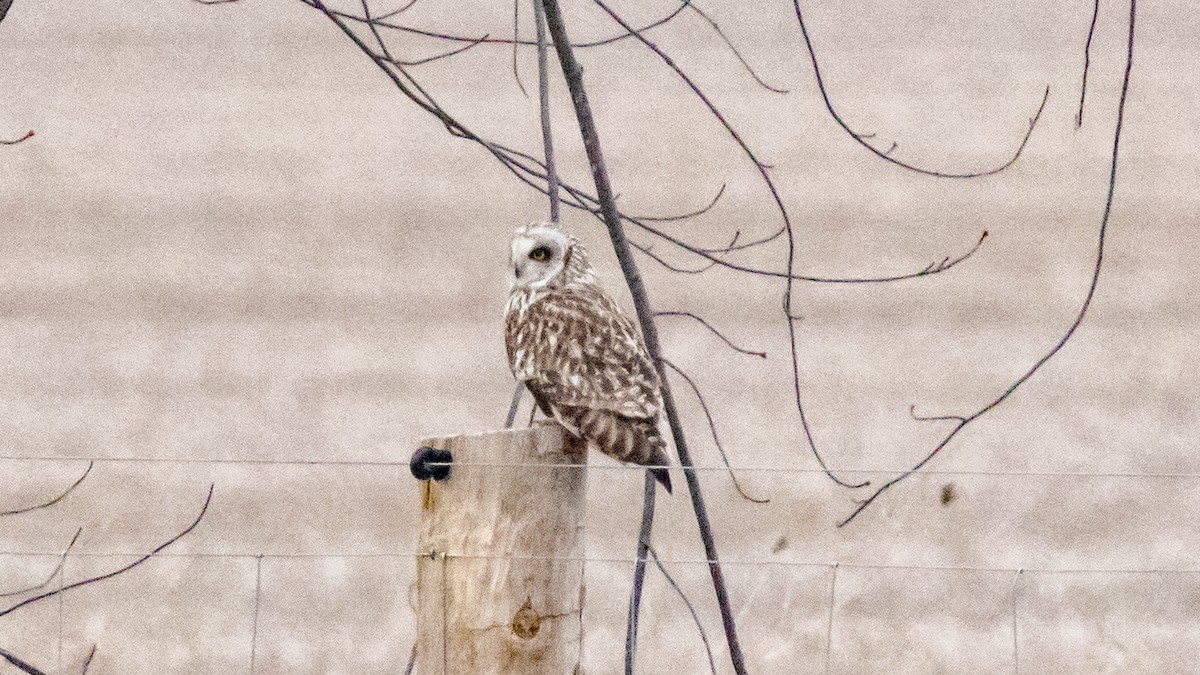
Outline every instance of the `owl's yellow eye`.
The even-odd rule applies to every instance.
[[[544,262],[550,258],[550,250],[543,245],[532,250],[529,254],[529,258],[537,262]]]

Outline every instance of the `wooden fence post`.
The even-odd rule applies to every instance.
[[[422,518],[417,564],[418,626],[416,673],[423,675],[546,673],[552,675],[579,673],[582,641],[583,571],[583,522],[585,494],[585,448],[554,424],[530,428],[423,440],[420,447],[450,450],[453,466],[447,480],[421,480]]]

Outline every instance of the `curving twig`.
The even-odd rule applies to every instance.
[[[82,531],[82,528],[78,528],[75,534],[59,556],[58,563],[45,580],[35,585],[15,591],[0,593],[0,598],[13,597],[27,594],[45,587],[57,576],[64,566],[66,557],[77,541]]]
[[[782,220],[782,227],[777,232],[764,238],[732,247],[731,250],[748,248],[770,242],[785,233],[788,246],[786,269],[785,314],[791,315],[792,292],[795,256],[795,237],[789,214],[773,181],[768,173],[769,165],[762,162],[720,111],[688,75],[676,64],[674,60],[654,43],[633,28],[601,0],[592,0],[595,4],[607,13],[613,20],[632,34],[681,78],[738,145],[746,157],[751,160],[773,200]],[[824,471],[826,476],[840,486],[850,488],[864,487],[870,482],[849,483],[836,476],[827,464],[817,448],[803,405],[800,389],[798,355],[794,323],[788,321],[789,342],[792,360],[794,400],[809,449]],[[614,204],[612,217],[620,220]]]
[[[408,11],[410,9],[416,4],[418,0],[410,0],[406,4],[397,9],[383,14],[376,18],[381,20],[385,20]]]
[[[713,209],[725,192],[727,185],[723,183],[714,197],[707,205],[693,211],[669,216],[647,216],[643,215],[627,216],[623,214],[623,218],[649,222],[664,222],[677,221],[689,219],[702,215]]]
[[[738,493],[746,500],[758,504],[765,504],[770,502],[770,498],[756,498],[748,495],[742,487],[729,461],[723,446],[720,441],[715,422],[705,399],[697,384],[689,375],[668,359],[662,358],[661,361],[668,366],[687,382],[697,399],[706,417],[710,430],[711,436],[723,462],[727,469],[733,484]]]
[[[413,675],[417,652],[417,642],[414,640],[410,653],[409,659],[403,675]]]
[[[602,0],[593,0],[594,4],[601,8],[605,13],[652,52],[680,78],[739,147],[744,155],[750,160],[774,201],[776,209],[781,215],[784,222],[782,227],[774,233],[760,239],[738,245],[729,250],[747,249],[771,242],[790,231],[790,219],[778,190],[768,172],[771,166],[762,161],[720,110],[695,82],[674,60],[655,43],[628,23]]]
[[[19,138],[11,140],[4,139],[0,139],[0,145],[15,145],[25,141],[35,136],[36,135],[33,130],[29,130],[24,135]],[[2,15],[0,15],[0,19],[2,19]]]
[[[956,421],[965,423],[967,419],[959,415],[940,415],[932,416],[918,415],[915,410],[915,404],[910,405],[909,414],[916,421]]]
[[[386,59],[399,66],[417,66],[456,56],[484,43],[488,36],[486,33],[484,36],[466,44],[447,51],[435,54],[430,56],[412,60]]]
[[[683,311],[657,311],[654,316],[678,316],[689,317],[699,322],[720,339],[728,346],[732,349],[740,353],[766,359],[768,354],[764,351],[756,351],[747,349],[737,346],[707,321],[701,317],[691,312]]]
[[[943,257],[941,261],[932,263],[917,271],[872,277],[864,276],[838,277],[791,273],[790,278],[796,281],[829,284],[870,284],[889,283],[916,279],[950,270],[975,255],[989,236],[989,230],[984,230],[974,244],[966,252],[954,257]],[[754,275],[779,278],[789,278],[788,272],[749,266],[731,262],[715,255],[713,251],[722,251],[718,249],[706,249],[698,247],[647,224],[645,220],[622,214],[624,220],[639,227],[645,231],[691,253],[698,255],[716,265],[735,271]]]
[[[115,577],[128,571],[140,565],[188,534],[198,526],[210,505],[215,484],[211,484],[205,501],[199,513],[187,527],[150,552],[131,563],[110,572],[73,583],[26,599],[1,611],[0,619],[26,606],[71,590]]]
[[[1104,208],[1098,231],[1094,266],[1088,290],[1071,324],[1055,344],[994,400],[969,415],[963,416],[943,416],[936,418],[955,422],[954,427],[928,454],[910,469],[893,478],[876,489],[874,493],[860,503],[849,516],[839,523],[838,528],[848,524],[881,495],[902,480],[915,473],[940,453],[960,431],[1004,402],[1047,363],[1060,352],[1083,322],[1094,299],[1103,265],[1106,240],[1116,186],[1120,142],[1132,68],[1135,39],[1136,9],[1136,0],[1130,0],[1126,62],[1117,109],[1117,117],[1114,129],[1107,191]]]
[[[720,27],[718,23],[693,2],[689,4],[689,8],[707,22],[734,55],[753,80],[766,90],[779,94],[786,94],[789,90],[772,86],[768,84],[759,77],[737,48]]]
[[[511,66],[514,78],[521,92],[524,96],[528,97],[528,94],[521,80],[518,66],[519,28],[519,8],[521,0],[513,0],[513,34],[512,49]]]
[[[1018,160],[1027,144],[1039,120],[1047,102],[1050,89],[1047,84],[1041,102],[1034,116],[1030,119],[1028,128],[1014,154],[1004,163],[991,169],[969,172],[950,172],[925,168],[896,159],[890,155],[896,144],[886,152],[865,141],[868,135],[859,134],[852,130],[834,108],[831,102],[820,70],[812,41],[801,11],[799,0],[793,0],[794,9],[811,62],[816,82],[827,111],[836,123],[856,142],[881,159],[899,167],[922,174],[942,178],[967,179],[994,175],[1010,167]]]
[[[1086,97],[1088,76],[1090,65],[1090,51],[1100,8],[1100,0],[1094,0],[1093,10],[1084,49],[1084,62],[1082,73],[1079,104],[1076,116],[1076,129],[1081,128],[1083,121],[1084,106]]]
[[[32,506],[6,511],[0,512],[0,516],[7,516],[18,515],[53,506],[60,502],[64,499],[87,478],[94,465],[94,461],[90,461],[84,473],[73,483],[61,493],[48,501]]]
[[[716,260],[710,260],[707,264],[697,268],[683,268],[668,262],[663,258],[652,252],[652,246],[642,245],[631,241],[631,245],[637,250],[651,258],[665,268],[673,272],[684,274],[698,274],[706,272],[718,264]],[[734,233],[733,237],[728,247],[734,247],[741,235],[741,231],[739,230]]]
[[[371,23],[379,27],[418,36],[450,42],[473,42],[478,38],[425,29],[394,23],[387,20],[393,16],[406,10],[407,6],[400,10],[394,11],[369,20],[365,17],[338,10],[329,10],[330,14],[340,19],[360,23]],[[690,5],[690,0],[684,0],[679,6],[666,15],[647,24],[638,30],[643,31],[659,27],[668,23],[681,14]],[[584,42],[574,43],[572,48],[588,48],[605,46],[629,39],[630,35],[623,33],[613,36]],[[489,37],[480,41],[489,45],[503,45],[536,46],[536,40],[496,38]],[[314,7],[319,0],[299,0]],[[234,2],[239,0],[222,0],[226,2]]]
[[[712,674],[716,675],[717,671],[710,643],[706,632],[694,606],[681,588],[667,571],[653,547],[648,545],[647,550],[659,570],[686,605],[693,619],[704,645]]]

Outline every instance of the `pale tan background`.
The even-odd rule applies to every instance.
[[[211,511],[196,532],[134,572],[0,619],[0,644],[54,672],[74,673],[94,643],[93,673],[239,673],[282,673],[386,673],[402,669],[412,640],[416,486],[403,464],[420,436],[498,427],[511,391],[499,336],[508,232],[545,213],[545,204],[473,145],[453,139],[412,105],[317,12],[284,0],[206,7],[180,0],[17,3],[0,28],[0,138],[37,130],[36,139],[0,150],[0,511],[53,495],[98,458],[90,478],[58,507],[0,521],[0,592],[37,582],[78,527],[84,532],[64,571],[66,583],[112,568],[154,547],[192,519],[210,482],[217,486]],[[856,498],[815,472],[792,407],[779,284],[716,271],[683,279],[641,259],[657,308],[697,310],[769,360],[740,357],[686,321],[663,322],[666,351],[705,387],[733,461],[749,491],[773,498],[767,507],[740,501],[721,471],[703,473],[752,673],[1180,673],[1200,662],[1197,406],[1200,396],[1197,295],[1197,11],[1186,2],[1144,3],[1106,270],[1091,315],[1067,349],[1003,407],[968,430],[926,471],[885,496],[848,529],[834,529]],[[852,143],[823,112],[789,3],[708,3],[714,16],[784,97],[759,90],[695,16],[657,33],[771,165],[798,226],[800,270],[832,275],[910,271],[968,248],[984,227],[994,235],[975,259],[942,276],[889,286],[797,288],[803,385],[816,435],[831,465],[884,478],[921,456],[944,426],[911,421],[909,404],[926,413],[967,413],[993,398],[1061,335],[1086,291],[1103,200],[1128,10],[1102,2],[1085,127],[1072,128],[1090,3],[923,2],[807,3],[831,92],[849,121],[906,160],[966,171],[1005,160],[1049,83],[1051,100],[1022,160],[1008,172],[973,182],[931,180],[885,165]],[[667,213],[695,208],[728,183],[722,207],[678,232],[708,244],[779,227],[752,169],[670,72],[644,51],[628,43],[583,54],[620,202],[632,212]],[[594,456],[589,503],[585,664],[590,673],[618,672],[641,475]],[[468,124],[498,139],[537,149],[536,105],[515,87],[507,48],[493,47],[413,70]],[[652,573],[643,623],[642,672],[704,673],[708,664],[685,608],[660,577]],[[511,32],[510,4],[426,2],[410,21],[474,34]],[[672,562],[701,558],[686,497],[662,501],[656,546]],[[698,605],[714,644],[722,642],[703,564],[675,562],[669,566]],[[620,284],[601,228],[572,213],[567,224],[590,245],[612,289]],[[556,118],[568,176],[587,183],[560,86]],[[678,388],[699,464],[718,464],[691,394]],[[568,3],[574,37],[609,35],[614,28],[583,3]],[[659,16],[671,3],[621,3],[632,18]],[[396,46],[413,58],[442,48],[413,40]],[[532,52],[521,53],[524,82],[534,83]],[[942,507],[939,492],[953,481],[958,499]],[[781,247],[761,261],[782,264]]]

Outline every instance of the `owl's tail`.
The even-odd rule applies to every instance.
[[[657,467],[649,469],[649,470],[660,484],[664,487],[668,494],[672,494],[672,488],[670,476],[668,470],[665,468]]]
[[[595,443],[602,452],[620,461],[646,466],[655,478],[669,494],[673,491],[667,466],[671,463],[666,451],[666,444],[659,431],[655,420],[626,417],[605,409],[573,409],[572,421],[581,436]]]

